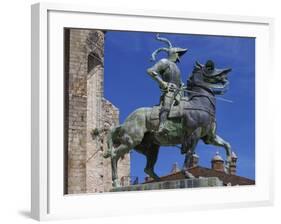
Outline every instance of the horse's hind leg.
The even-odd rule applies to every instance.
[[[139,144],[139,141],[135,140],[132,138],[127,134],[126,134],[122,137],[127,141],[125,141],[121,144],[115,149],[112,150],[111,155],[112,172],[112,176],[113,186],[115,187],[120,186],[117,170],[117,165],[119,158],[124,156],[124,155],[128,153],[133,149],[135,145]]]
[[[131,148],[130,145],[122,144],[121,144],[112,152],[111,156],[111,160],[112,176],[113,187],[119,187],[120,185],[118,176],[117,167],[118,162],[119,158],[123,156],[128,152],[129,152]]]
[[[113,187],[119,187],[120,185],[118,178],[117,167],[118,160],[117,156],[115,156],[111,158],[111,162],[112,174]]]
[[[158,175],[154,172],[154,167],[158,157],[159,148],[160,146],[156,144],[152,144],[150,148],[149,148],[147,153],[146,154],[147,161],[146,166],[144,170],[145,173],[149,175],[149,176],[155,180],[159,180],[160,179]]]

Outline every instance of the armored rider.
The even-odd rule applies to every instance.
[[[156,55],[162,51],[167,52],[168,58],[164,58],[159,60],[153,67],[147,69],[147,73],[155,80],[157,81],[162,92],[160,103],[161,107],[159,117],[160,118],[159,133],[165,133],[168,131],[165,127],[165,124],[172,105],[181,88],[184,85],[181,78],[181,74],[179,69],[176,63],[180,62],[180,57],[188,50],[186,49],[177,47],[173,47],[170,41],[166,38],[161,37],[157,33],[156,39],[165,43],[169,46],[167,47],[159,48],[152,53],[152,61],[156,61]]]

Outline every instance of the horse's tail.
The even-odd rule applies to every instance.
[[[150,108],[139,108],[130,114],[126,119],[123,124],[120,125],[115,127],[111,130],[110,131],[107,137],[107,149],[103,156],[106,158],[111,157],[113,152],[112,150],[116,149],[120,144],[124,144],[128,146],[133,148],[133,147],[141,142],[147,129],[147,119],[146,119],[149,113],[148,112]],[[126,135],[126,138],[124,138],[124,135]]]

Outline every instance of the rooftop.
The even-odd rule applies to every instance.
[[[255,180],[249,179],[248,178],[230,174],[224,173],[226,172],[217,171],[213,169],[208,168],[199,166],[195,166],[197,167],[192,167],[188,169],[189,172],[193,174],[196,178],[203,177],[217,177],[222,181],[225,186],[228,185],[234,186],[237,185],[255,185]],[[185,175],[180,171],[173,173],[160,177],[160,181],[173,180],[186,179]],[[153,180],[149,180],[144,183],[147,183],[154,182]]]

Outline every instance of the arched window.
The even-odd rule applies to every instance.
[[[93,52],[89,54],[88,59],[88,70],[87,68],[88,73],[90,73],[92,69],[99,65],[103,64],[102,63],[98,55]]]

